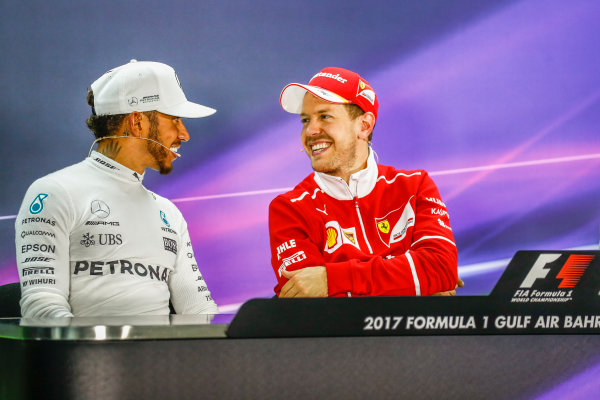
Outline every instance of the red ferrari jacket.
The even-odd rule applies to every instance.
[[[321,173],[312,173],[291,191],[276,197],[269,206],[269,224],[272,265],[278,281],[274,289],[278,296],[287,279],[280,272],[285,269],[289,271],[312,266],[326,266],[329,296],[383,296],[426,295],[454,289],[457,282],[457,252],[447,210],[432,179],[422,170],[404,171],[377,164],[371,151],[366,168],[352,175],[348,184],[340,178]]]

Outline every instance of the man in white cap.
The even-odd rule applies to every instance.
[[[269,225],[272,263],[278,282],[274,290],[279,297],[374,296],[430,295],[436,294],[454,295],[456,287],[464,285],[457,275],[457,252],[446,208],[434,183],[424,170],[405,171],[377,164],[370,143],[378,112],[378,99],[371,85],[359,75],[347,69],[328,67],[316,74],[307,85],[295,83],[286,86],[281,93],[280,102],[285,111],[300,115],[302,125],[301,142],[315,170],[292,190],[275,198],[269,207]]]
[[[214,314],[218,311],[195,260],[186,223],[181,213],[172,202],[146,189],[142,184],[146,168],[158,170],[163,174],[170,173],[181,143],[189,140],[190,136],[181,119],[206,117],[214,113],[214,109],[190,102],[186,99],[174,70],[170,66],[155,62],[132,62],[108,71],[93,83],[88,93],[88,102],[93,109],[87,124],[99,142],[97,151],[91,151],[86,160],[36,180],[28,189],[15,222],[17,260],[21,285],[21,312],[24,317],[112,316],[117,315],[168,315],[170,301],[177,314]]]

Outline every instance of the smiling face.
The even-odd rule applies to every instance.
[[[157,112],[155,112],[153,117],[149,117],[150,123],[148,138],[156,141],[171,149],[171,151],[151,141],[147,141],[147,150],[153,158],[151,168],[158,170],[162,174],[166,174],[170,173],[173,167],[172,162],[177,158],[173,152],[178,150],[182,141],[189,141],[189,133],[180,118]]]
[[[370,132],[365,133],[365,123],[363,115],[352,120],[344,105],[332,103],[322,100],[307,92],[304,98],[300,116],[302,123],[301,141],[305,150],[311,161],[313,170],[342,178],[347,181],[351,174],[365,168],[368,155],[368,143],[366,139]]]

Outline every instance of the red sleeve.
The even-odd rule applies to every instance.
[[[282,268],[290,271],[312,266],[324,266],[325,262],[322,253],[315,243],[321,243],[317,236],[322,234],[316,223],[310,221],[308,216],[302,216],[299,209],[293,206],[291,202],[282,196],[278,196],[271,203],[269,207],[269,229],[271,253],[271,261],[278,283],[275,288],[277,296],[287,280],[281,273]]]
[[[410,241],[408,249],[402,247],[385,257],[375,256],[365,260],[351,259],[347,261],[327,264],[328,283],[330,295],[350,292],[354,295],[387,296],[397,295],[426,295],[455,289],[458,277],[457,272],[457,251],[451,229],[447,210],[432,179],[425,172],[415,194],[410,203],[415,215],[415,224],[407,230],[406,240]]]

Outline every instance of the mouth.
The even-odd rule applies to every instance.
[[[180,146],[174,145],[169,148],[169,149],[172,153],[175,158],[175,159],[181,157],[181,156],[178,152]]]
[[[320,141],[312,143],[308,146],[310,148],[312,156],[316,156],[321,154],[325,152],[329,148],[331,147],[332,143],[323,141]]]

